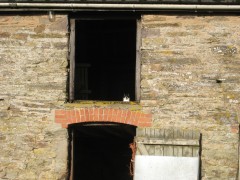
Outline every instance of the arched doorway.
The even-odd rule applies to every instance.
[[[129,146],[129,144],[133,142],[134,137],[136,134],[136,127],[131,125],[122,124],[116,123],[80,123],[78,124],[74,124],[69,126],[69,132],[72,140],[71,161],[71,180],[76,180],[132,180],[132,176],[130,174],[130,164],[132,156],[132,152]]]

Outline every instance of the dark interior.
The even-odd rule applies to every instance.
[[[76,39],[75,84],[75,100],[97,100],[118,101],[122,101],[124,94],[129,95],[131,101],[135,99],[135,80],[136,46],[136,20],[78,20],[76,23]]]
[[[129,144],[132,143],[136,132],[136,127],[128,125],[118,125],[108,125],[86,126],[75,126],[74,130],[73,147],[74,145],[73,158],[73,179],[76,180],[131,180],[133,179],[130,174],[130,164],[132,153],[131,149],[129,148]]]

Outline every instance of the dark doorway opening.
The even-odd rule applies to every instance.
[[[75,20],[75,78],[74,87],[74,100],[97,100],[118,101],[122,101],[124,94],[129,95],[131,102],[135,100],[136,51],[136,20]]]
[[[132,152],[129,146],[129,144],[133,142],[134,137],[136,133],[136,127],[134,126],[118,124],[103,124],[97,125],[89,124],[87,125],[74,125],[71,127],[72,135],[72,149],[73,147],[72,156],[72,179],[75,180],[131,180],[133,179],[130,174],[130,164],[132,156]]]

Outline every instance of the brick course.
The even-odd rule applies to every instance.
[[[55,110],[55,123],[59,123],[63,126],[61,127],[67,128],[69,124],[81,123],[90,122],[109,122],[127,124],[142,127],[150,127],[152,124],[152,118],[151,114],[146,114],[142,112],[136,112],[128,110],[119,109],[107,108],[108,109],[100,108],[80,108],[82,109],[62,110]]]

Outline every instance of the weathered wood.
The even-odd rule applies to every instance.
[[[141,30],[142,28],[141,21],[139,18],[136,23],[137,27],[136,38],[136,69],[135,82],[136,80],[135,85],[135,97],[136,101],[140,101],[140,84],[141,76],[140,78],[141,72],[141,54],[140,50],[141,46]]]
[[[186,139],[200,139],[200,132],[191,130],[186,130],[172,129],[168,129],[150,128],[137,128],[137,131],[136,136],[139,137],[146,137],[146,136],[154,138],[154,137],[157,138],[161,137],[164,138],[169,138]]]
[[[160,139],[164,138],[164,129],[155,129],[155,137],[162,138]]]
[[[184,132],[178,129],[175,129],[174,132],[174,138],[183,139],[184,138],[184,134],[183,136]]]
[[[170,145],[174,145],[189,146],[189,145],[194,146],[199,146],[199,142],[198,140],[194,140],[190,139],[191,140],[181,139],[162,139],[152,138],[148,138],[136,137],[135,141],[138,143],[145,144],[155,144]]]
[[[161,156],[194,157],[199,156],[200,142],[200,133],[198,132],[192,131],[188,131],[176,129],[169,129],[147,128],[137,128],[137,136],[135,137],[135,141],[138,148],[137,154],[146,155],[146,154],[150,155]]]
[[[151,128],[146,128],[145,131],[145,137],[146,137],[150,138],[151,136]]]
[[[181,146],[174,146],[174,156],[180,157],[183,156],[183,147]]]
[[[150,137],[155,137],[155,129],[150,129]]]
[[[183,147],[183,156],[186,157],[192,157],[193,155],[192,151],[192,147],[186,146],[188,147]]]
[[[138,144],[137,148],[139,151],[141,155],[148,155],[148,152],[146,148],[143,144]]]
[[[164,146],[164,156],[173,156],[174,154],[173,146]]]
[[[145,128],[137,128],[136,131],[136,136],[139,137],[145,137]]]
[[[170,139],[172,139],[174,137],[174,133],[173,129],[165,129],[165,138]]]
[[[155,155],[155,149],[154,145],[146,145],[147,149],[149,155]]]
[[[192,147],[192,153],[194,157],[199,156],[199,147]]]
[[[163,156],[164,155],[164,151],[163,146],[159,145],[155,145],[155,155]]]
[[[69,55],[70,63],[70,71],[69,75],[70,73],[69,90],[69,98],[70,102],[74,100],[74,93],[75,95],[74,91],[75,87],[74,88],[75,76],[75,19],[71,19],[70,22],[70,48],[69,46],[70,51]]]

